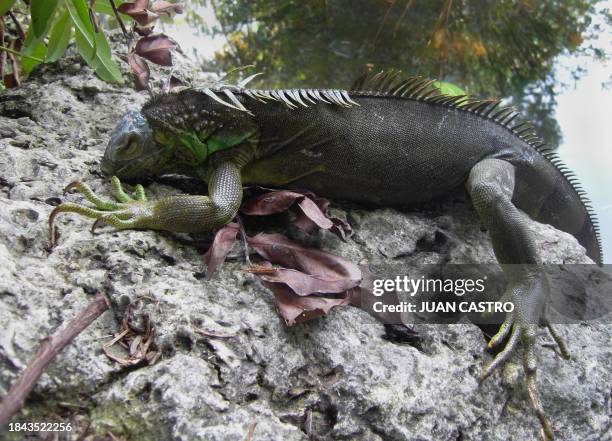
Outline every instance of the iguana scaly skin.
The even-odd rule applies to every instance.
[[[538,324],[547,326],[564,356],[569,357],[567,349],[547,320],[544,307],[549,291],[547,278],[537,265],[541,263],[536,244],[519,208],[537,220],[574,235],[597,264],[602,262],[597,226],[583,192],[554,154],[544,147],[529,124],[517,122],[515,110],[498,108],[499,101],[477,101],[464,96],[445,96],[431,82],[419,77],[400,79],[397,71],[362,77],[351,90],[256,90],[238,86],[220,85],[203,89],[188,89],[155,97],[140,110],[127,112],[113,133],[102,163],[103,172],[130,180],[148,178],[167,173],[179,173],[198,177],[208,182],[209,196],[174,196],[148,202],[141,187],[137,187],[135,201],[124,193],[117,177],[112,180],[118,203],[102,201],[83,183],[74,184],[97,208],[65,203],[56,208],[51,219],[63,211],[77,212],[121,229],[146,228],[185,232],[211,230],[232,221],[242,201],[242,184],[305,188],[330,197],[384,205],[397,205],[430,200],[465,185],[476,210],[490,234],[497,260],[504,266],[508,282],[506,293],[516,305],[489,344],[493,347],[507,340],[506,346],[482,374],[483,379],[504,363],[521,342],[524,348],[524,365],[530,398],[548,440],[554,436],[535,387],[536,368],[535,339]]]

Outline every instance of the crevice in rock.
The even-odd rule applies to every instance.
[[[446,233],[441,230],[437,229],[436,230],[433,235],[425,235],[420,238],[416,243],[415,249],[414,253],[421,252],[435,252],[443,254],[444,250],[446,249],[449,242],[449,239]]]
[[[412,329],[404,325],[390,324],[384,324],[385,333],[380,337],[394,344],[406,344],[415,348],[423,353],[422,340],[418,333]]]

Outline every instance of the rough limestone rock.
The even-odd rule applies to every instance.
[[[477,379],[483,365],[491,359],[483,330],[472,324],[413,326],[418,342],[392,332],[360,310],[349,307],[335,309],[330,315],[289,329],[276,312],[272,294],[246,271],[238,249],[211,282],[206,282],[201,249],[191,238],[147,231],[89,232],[91,221],[71,214],[59,216],[59,244],[49,251],[47,217],[59,200],[80,201],[79,195],[61,196],[64,185],[82,179],[101,195],[109,195],[110,186],[97,168],[112,128],[125,109],[145,102],[146,94],[102,82],[74,55],[40,69],[21,87],[0,94],[0,396],[4,395],[35,351],[41,339],[59,329],[100,291],[108,293],[113,307],[65,349],[38,382],[22,413],[12,421],[72,421],[74,430],[66,439],[75,439],[89,426],[86,438],[146,440],[243,440],[255,422],[254,440],[307,440],[307,430],[318,440],[536,440],[540,426],[529,405],[519,358],[478,387]],[[356,233],[345,243],[325,231],[307,237],[289,228],[285,233],[302,242],[384,270],[385,265],[412,265],[425,262],[494,262],[490,241],[461,191],[441,201],[405,210],[364,208],[335,201],[335,214],[348,219]],[[611,326],[584,324],[559,326],[560,333],[569,343],[574,359],[566,363],[551,348],[552,339],[542,331],[538,383],[544,404],[561,440],[612,440],[610,402]],[[125,306],[142,294],[157,300],[145,306],[155,328],[159,358],[154,365],[124,369],[104,355],[100,347],[120,328]],[[531,224],[546,262],[590,263],[573,237],[545,225]],[[155,183],[146,188],[150,199],[180,190]],[[195,328],[231,335],[227,338],[203,337]],[[0,433],[7,440],[23,439],[24,433]],[[602,283],[610,284],[609,276],[601,275]]]

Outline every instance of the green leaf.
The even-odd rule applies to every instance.
[[[123,79],[116,63],[112,60],[110,47],[103,32],[96,33],[89,17],[89,11],[85,0],[67,0],[66,5],[75,28],[75,38],[77,49],[89,66],[93,68],[98,76],[106,81],[122,83]]]
[[[57,6],[59,0],[30,0],[30,12],[32,20],[32,26],[36,37],[41,37],[45,35],[50,21]]]
[[[2,16],[8,12],[17,0],[0,0],[0,16]]]
[[[447,95],[454,96],[464,95],[467,93],[463,89],[456,85],[452,83],[440,81],[436,81],[433,85],[439,88],[441,92]]]
[[[59,18],[52,27],[48,43],[48,50],[45,62],[54,62],[61,58],[65,52],[69,44],[72,34],[72,21],[71,23],[69,12],[66,10]]]
[[[29,27],[21,54],[37,58],[44,60],[47,50],[43,37],[35,37],[32,27]],[[25,74],[29,74],[40,62],[31,58],[21,57],[21,62],[22,68]]]

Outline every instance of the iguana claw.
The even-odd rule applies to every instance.
[[[111,177],[112,193],[117,202],[104,200],[97,196],[87,184],[79,181],[72,182],[65,187],[64,194],[73,189],[80,193],[95,206],[95,209],[83,205],[71,203],[63,203],[57,206],[49,216],[50,238],[50,247],[54,246],[56,242],[56,234],[55,219],[60,212],[72,212],[96,219],[92,227],[92,231],[103,222],[120,229],[129,228],[137,228],[140,220],[147,211],[147,200],[143,186],[139,184],[134,188],[135,198],[130,197],[123,189],[121,182],[116,176]]]
[[[542,437],[544,441],[554,440],[554,430],[543,408],[536,385],[537,361],[536,350],[537,325],[524,322],[521,318],[521,314],[509,313],[498,332],[493,336],[488,345],[489,348],[494,348],[507,339],[507,343],[501,352],[499,352],[490,364],[484,368],[479,380],[480,384],[508,360],[521,341],[524,348],[524,354],[523,359],[529,399],[542,427]],[[561,356],[565,359],[571,359],[569,351],[565,343],[549,321],[546,318],[542,321],[559,347]]]

